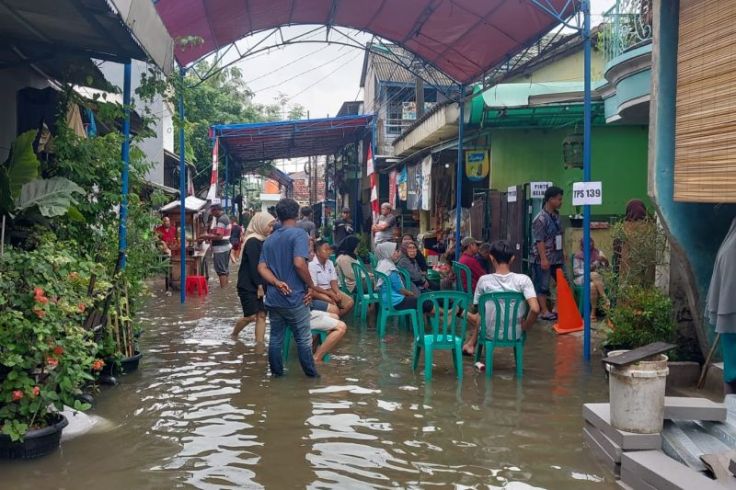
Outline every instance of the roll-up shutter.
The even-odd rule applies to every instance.
[[[736,202],[736,0],[681,0],[678,51],[674,193],[674,200],[686,202]]]

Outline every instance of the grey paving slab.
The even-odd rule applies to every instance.
[[[729,468],[730,472],[734,475],[736,476],[736,458],[732,458],[730,461]]]
[[[586,421],[584,432],[586,429],[588,433],[616,463],[620,463],[622,451],[623,449],[601,431],[591,424]]]
[[[630,471],[626,470],[627,471],[622,470],[620,478],[620,481],[624,482],[627,486],[633,490],[657,490],[657,488],[646,482]]]
[[[722,403],[717,403],[704,398],[682,397],[665,397],[665,408],[664,415],[665,419],[676,420],[692,420],[722,422],[726,420],[727,416],[727,407]]]
[[[674,421],[665,421],[665,429],[662,434],[663,439],[662,448],[667,455],[698,471],[706,471],[705,466],[700,459],[702,452],[698,446],[693,441],[688,438],[686,433]]]
[[[604,467],[610,471],[616,476],[620,476],[620,460],[618,461],[614,460],[596,440],[591,434],[588,428],[584,428],[583,431],[585,443],[591,450],[596,458],[601,462]]]
[[[659,490],[723,490],[723,486],[700,473],[676,461],[660,451],[633,451],[624,453],[622,457],[622,475],[628,475],[633,478],[637,478]]]
[[[588,403],[583,405],[583,415],[585,420],[601,431],[617,445],[624,450],[657,450],[661,448],[662,440],[660,434],[638,434],[619,430],[613,427],[610,422],[610,407],[608,403]]]

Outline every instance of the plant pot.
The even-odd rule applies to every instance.
[[[121,359],[119,367],[116,363],[114,358],[105,358],[105,365],[101,372],[101,376],[112,377],[118,375],[127,374],[137,370],[143,354],[136,350],[134,356]]]
[[[53,414],[53,423],[46,427],[30,431],[25,434],[23,441],[13,442],[8,435],[0,434],[0,459],[29,459],[36,458],[47,455],[55,451],[59,446],[63,428],[68,425],[68,421],[62,414]]]

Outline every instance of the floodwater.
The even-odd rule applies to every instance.
[[[182,308],[177,297],[158,293],[147,305],[141,346],[145,354],[139,372],[123,377],[121,385],[102,391],[92,412],[108,421],[103,428],[64,442],[59,452],[37,461],[0,463],[0,489],[103,488],[107,489],[226,488],[410,488],[615,489],[612,476],[596,463],[582,443],[582,403],[607,400],[607,387],[598,359],[587,367],[581,360],[581,338],[572,336],[557,337],[540,323],[527,340],[524,379],[515,379],[511,352],[497,352],[493,379],[489,382],[466,358],[464,381],[455,381],[448,352],[437,354],[433,381],[424,383],[422,362],[415,375],[411,370],[409,332],[391,326],[384,342],[379,342],[373,329],[353,326],[317,380],[304,378],[294,350],[289,358],[287,376],[276,380],[268,375],[266,353],[254,345],[252,327],[245,330],[237,342],[228,337],[240,307],[233,287],[222,291],[213,284],[208,298],[191,298]]]

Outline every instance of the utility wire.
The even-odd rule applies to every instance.
[[[291,66],[295,63],[303,60],[324,50],[331,46],[325,45],[319,49],[315,50],[296,60],[288,62],[285,64],[269,72],[247,81],[244,83],[248,84],[264,78],[273,74],[283,69]]]
[[[335,58],[331,59],[326,62],[299,73],[280,82],[263,88],[257,89],[251,89],[255,92],[263,91],[278,87],[301,76],[309,73],[332,63],[344,57],[351,53],[348,51]]]
[[[312,83],[296,94],[292,95],[288,100],[291,101],[296,97],[302,94],[319,83],[325,80],[338,71],[357,58],[361,54],[360,52],[342,64],[337,67],[332,71],[323,77]]]

